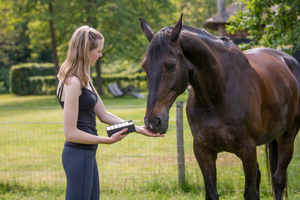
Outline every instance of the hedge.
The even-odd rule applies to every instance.
[[[35,94],[34,91],[33,87],[29,85],[31,84],[30,77],[41,76],[53,76],[54,72],[54,64],[52,63],[45,63],[41,64],[37,63],[24,63],[26,64],[15,65],[11,67],[10,74],[10,93],[21,95],[24,95]],[[55,82],[54,85],[55,87]]]
[[[10,72],[10,92],[14,94],[21,95],[36,95],[55,94],[56,89],[56,85],[54,73],[54,64],[50,63],[38,64],[40,63],[28,63],[12,66]],[[125,87],[129,85],[133,85],[140,91],[147,91],[146,75],[143,71],[143,73],[129,74],[102,74],[103,87],[107,92],[107,84],[118,81]],[[95,73],[91,75],[95,86],[96,86],[96,75]]]
[[[108,91],[107,88],[107,84],[109,83],[113,83],[118,81],[122,84],[121,85],[125,87],[130,85],[134,86],[140,91],[146,91],[147,89],[147,78],[145,73],[143,72],[144,73],[128,74],[103,74],[102,76],[102,80],[103,88]],[[96,87],[96,76],[93,75],[93,82]]]
[[[56,77],[52,75],[53,76],[38,76],[30,77],[29,80],[29,86],[28,91],[29,89],[29,94],[42,95],[52,95],[56,93]]]

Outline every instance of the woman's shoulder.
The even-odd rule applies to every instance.
[[[71,76],[69,76],[66,81],[66,85],[79,86],[81,89],[81,81],[77,76],[73,75]]]
[[[71,76],[66,80],[65,89],[67,93],[71,93],[69,92],[76,94],[80,96],[81,95],[82,85],[80,79],[76,76]]]

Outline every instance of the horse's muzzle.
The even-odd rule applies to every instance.
[[[150,118],[150,121],[145,115],[144,119],[145,127],[149,130],[155,133],[165,134],[168,128],[168,120],[163,120],[159,117],[154,117]]]

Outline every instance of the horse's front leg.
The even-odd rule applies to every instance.
[[[206,196],[205,194],[206,200],[218,200],[219,198],[217,191],[216,184],[216,166],[217,152],[216,152],[211,149],[206,148],[194,140],[193,146],[194,148],[194,153],[199,166],[200,166],[204,180],[205,186]]]
[[[256,143],[252,139],[248,139],[241,148],[238,155],[237,155],[242,161],[245,177],[245,187],[244,196],[245,200],[258,200],[260,199],[259,194],[259,186],[260,180],[260,175],[257,162],[256,147]]]

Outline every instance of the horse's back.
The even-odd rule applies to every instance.
[[[291,125],[295,116],[300,118],[299,97],[300,68],[299,63],[290,55],[281,51],[265,48],[259,48],[257,49],[252,49],[244,52],[257,78],[257,83],[260,90],[260,94],[262,114],[262,124],[265,124],[265,130],[272,130],[276,131],[283,130]],[[258,144],[263,144],[268,140],[268,136],[264,134],[257,141]],[[277,126],[282,128],[276,128]]]
[[[271,71],[272,70],[276,70],[278,67],[278,69],[282,67],[288,67],[289,71],[294,75],[295,79],[299,82],[300,78],[300,67],[298,61],[294,58],[288,54],[284,52],[278,50],[266,48],[255,48],[257,49],[252,49],[245,51],[244,52],[249,61],[253,66],[259,70],[261,70],[264,68],[272,67]]]
[[[256,48],[258,49],[253,49],[245,51],[244,52],[252,68],[262,80],[268,82],[267,80],[280,83],[282,81],[287,85],[291,87],[296,87],[299,92],[300,74],[300,68],[299,64],[295,58],[284,52],[273,49],[265,48]],[[274,86],[279,87],[275,83]]]

